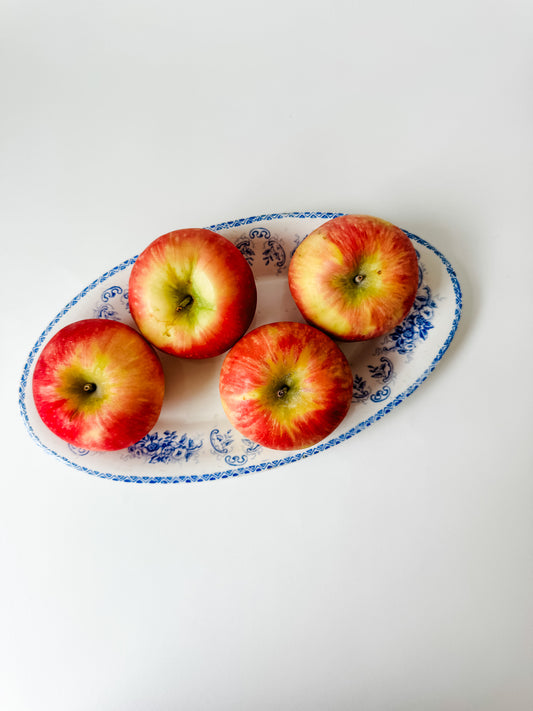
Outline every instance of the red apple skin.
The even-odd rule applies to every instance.
[[[364,215],[345,215],[328,221],[309,234],[296,249],[289,265],[289,287],[294,300],[305,320],[340,341],[362,341],[378,337],[390,331],[403,321],[411,309],[417,292],[419,275],[417,256],[411,241],[401,229],[382,219]]]
[[[280,450],[306,449],[324,439],[342,422],[350,407],[353,387],[353,378],[348,361],[336,343],[325,334],[307,324],[292,322],[276,322],[253,329],[236,343],[226,356],[221,369],[219,387],[222,404],[228,419],[241,434],[253,441],[271,449]],[[285,386],[288,390],[280,397]]]
[[[81,448],[100,451],[108,451],[126,448],[141,439],[153,428],[160,414],[164,393],[164,375],[160,361],[152,347],[132,327],[120,322],[102,319],[85,319],[66,326],[54,335],[43,348],[35,366],[32,382],[33,397],[39,415],[46,426],[62,440]],[[94,392],[84,392],[85,384],[95,387]]]
[[[225,237],[209,230],[192,228],[170,232],[154,240],[139,256],[133,266],[129,283],[129,303],[132,316],[143,335],[158,349],[179,357],[197,359],[217,356],[229,349],[248,329],[255,313],[257,298],[256,285],[252,270],[238,249]]]

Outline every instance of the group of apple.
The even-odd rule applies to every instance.
[[[290,292],[306,323],[278,321],[248,331],[256,310],[257,292],[253,272],[239,250],[226,237],[206,229],[180,229],[157,238],[136,258],[129,280],[128,300],[131,314],[140,332],[118,320],[84,319],[62,328],[46,343],[36,363],[32,381],[35,406],[45,425],[56,435],[70,444],[91,450],[107,451],[127,448],[142,438],[156,425],[163,403],[165,386],[163,370],[155,348],[180,358],[211,358],[227,352],[221,367],[219,382],[220,401],[231,424],[246,438],[271,449],[290,450],[307,448],[326,438],[341,422],[349,410],[354,380],[348,361],[335,341],[365,341],[390,331],[404,319],[413,305],[418,285],[418,262],[412,243],[401,229],[382,219],[361,215],[345,215],[325,222],[301,241],[290,260],[288,275]]]

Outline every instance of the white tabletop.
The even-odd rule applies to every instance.
[[[273,709],[317,711],[529,711],[533,706],[533,493],[531,349],[532,187],[532,5],[524,0],[488,4],[477,0],[430,3],[273,2],[129,3],[119,0],[86,6],[54,0],[47,3],[7,3],[2,10],[1,227],[3,325],[1,411],[3,462],[0,484],[0,708],[9,711],[269,711]],[[199,484],[148,485],[110,481],[72,469],[40,449],[27,433],[17,402],[21,370],[38,336],[59,310],[88,283],[173,228],[208,225],[258,214],[298,210],[364,213],[383,217],[430,242],[452,262],[463,291],[463,314],[456,336],[438,367],[414,394],[373,426],[330,450],[275,469]]]

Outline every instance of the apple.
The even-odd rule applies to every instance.
[[[275,450],[290,450],[307,448],[327,437],[341,422],[347,414],[352,398],[353,379],[349,363],[337,344],[324,333],[305,323],[293,322],[276,322],[256,327],[236,343],[226,356],[221,367],[219,388],[222,405],[229,420],[240,433],[254,442]]]
[[[290,261],[288,275],[290,291],[297,306],[306,321],[338,340],[347,341],[362,341],[378,337],[390,331],[403,321],[412,307],[417,290],[419,277],[417,255],[409,237],[399,228],[380,218],[363,215],[344,215],[328,221],[311,232],[297,247]]]
[[[46,426],[61,439],[80,448],[103,451],[117,450],[130,446],[146,435],[156,423],[162,407],[164,392],[164,376],[160,361],[154,350],[136,330],[121,322],[103,319],[85,319],[69,324],[56,333],[45,345],[36,363],[32,380],[33,398],[39,415]]]
[[[216,356],[226,351],[246,332],[254,316],[257,300],[256,285],[252,270],[238,249],[225,237],[207,229],[193,228],[172,231],[154,240],[137,258],[132,269],[129,282],[129,303],[131,313],[140,331],[157,348],[175,356],[198,359]]]

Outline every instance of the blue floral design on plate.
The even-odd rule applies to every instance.
[[[352,402],[359,400],[363,400],[369,397],[370,393],[368,389],[366,381],[359,375],[355,373],[353,380],[353,385]]]
[[[285,250],[279,241],[279,240],[271,238],[266,241],[263,251],[263,260],[266,265],[274,264],[278,269],[278,271],[281,271],[285,265],[286,261],[286,254]]]
[[[219,454],[227,454],[229,451],[229,449],[233,442],[233,438],[231,429],[224,433],[221,432],[219,428],[213,428],[210,433],[210,441],[213,451]]]
[[[120,320],[129,313],[128,291],[120,286],[116,284],[107,288],[101,293],[100,300],[94,310],[94,317],[112,320]]]
[[[107,302],[111,299],[120,294],[123,294],[123,288],[117,285],[113,285],[102,292],[101,299],[102,301]]]
[[[427,285],[423,285],[417,293],[412,309],[403,322],[387,335],[382,351],[396,351],[400,354],[408,354],[414,351],[418,342],[427,339],[429,332],[433,327],[432,321],[437,304],[432,295],[431,288]]]
[[[380,379],[383,383],[387,383],[392,377],[394,368],[393,367],[392,361],[384,356],[383,355],[380,359],[379,365],[375,365],[369,364],[368,367],[372,378],[376,379]]]
[[[164,463],[185,461],[188,462],[192,455],[204,445],[202,441],[196,442],[186,434],[178,435],[176,431],[171,431],[165,430],[162,436],[158,433],[148,434],[136,443],[128,448],[128,456],[135,458],[147,457],[149,463]]]
[[[252,242],[248,238],[243,238],[238,240],[235,245],[239,250],[246,260],[251,267],[254,261],[255,255],[255,251]]]

